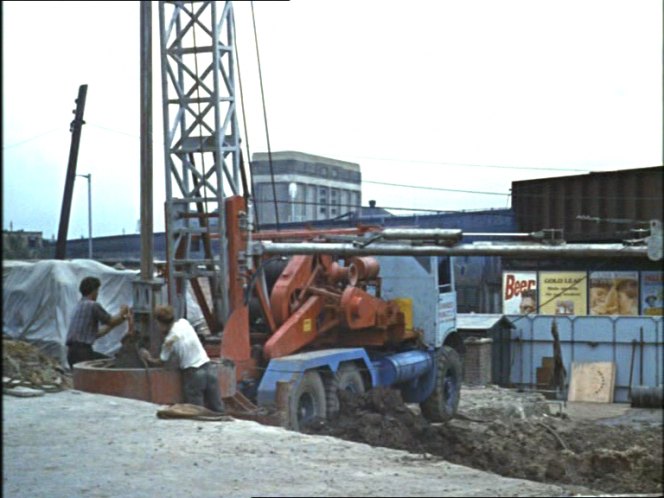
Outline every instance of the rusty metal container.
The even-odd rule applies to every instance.
[[[82,362],[73,366],[73,380],[74,388],[82,391],[141,400],[161,404],[183,403],[182,376],[180,370],[160,368],[113,368],[113,360],[102,359]],[[217,364],[220,389],[222,398],[226,398],[236,395],[236,382],[235,365],[230,361],[225,359],[211,360]]]

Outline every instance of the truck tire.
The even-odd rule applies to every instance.
[[[342,364],[336,373],[338,389],[360,394],[365,392],[365,385],[359,368],[356,364],[350,363]]]
[[[359,367],[355,364],[351,363],[347,363],[340,366],[333,379],[326,385],[327,397],[326,395],[327,404],[328,418],[337,414],[340,408],[338,390],[344,390],[359,394],[364,393],[366,389]]]
[[[421,410],[425,418],[431,422],[446,422],[455,416],[458,408],[461,384],[462,367],[458,353],[449,346],[444,346],[439,353],[437,359],[437,363],[436,382],[434,390],[430,397],[420,404]]]
[[[324,385],[320,375],[317,371],[305,371],[305,373],[297,388],[293,393],[291,397],[289,409],[290,426],[294,430],[298,431],[305,427],[317,419],[326,419],[326,394]]]

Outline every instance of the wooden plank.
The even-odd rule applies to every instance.
[[[536,379],[538,388],[547,389],[550,385],[553,372],[551,368],[538,367],[536,370]]]
[[[554,367],[554,357],[543,357],[541,363],[542,367],[549,370],[553,371]]]
[[[581,363],[573,362],[568,395],[568,401],[594,402],[601,403],[612,403],[614,398],[616,367],[614,362],[587,362]]]

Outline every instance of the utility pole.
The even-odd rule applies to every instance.
[[[70,131],[72,135],[68,165],[61,213],[58,234],[58,238],[56,246],[55,259],[65,259],[66,255],[66,244],[75,176],[82,126],[85,123],[83,119],[87,90],[87,84],[83,84],[79,88],[78,96],[76,100],[76,109],[72,112],[76,115],[70,126]]]
[[[88,244],[88,259],[92,259],[93,255],[92,242],[92,226],[91,203],[91,173],[86,174],[77,174],[76,176],[87,178],[88,182]]]

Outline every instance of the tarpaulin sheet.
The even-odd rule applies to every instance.
[[[3,261],[3,333],[13,338],[37,343],[44,342],[65,345],[68,329],[76,304],[82,298],[78,288],[81,280],[85,277],[90,276],[100,278],[101,286],[97,301],[112,315],[118,314],[121,304],[132,305],[132,282],[139,277],[137,270],[119,270],[95,261],[86,259],[76,259],[71,261],[45,260],[35,262]],[[113,355],[121,346],[121,339],[127,331],[127,323],[123,322],[105,336],[97,340],[92,349],[104,354]],[[202,321],[202,313],[189,292],[187,298],[187,315],[190,322],[195,326]]]

